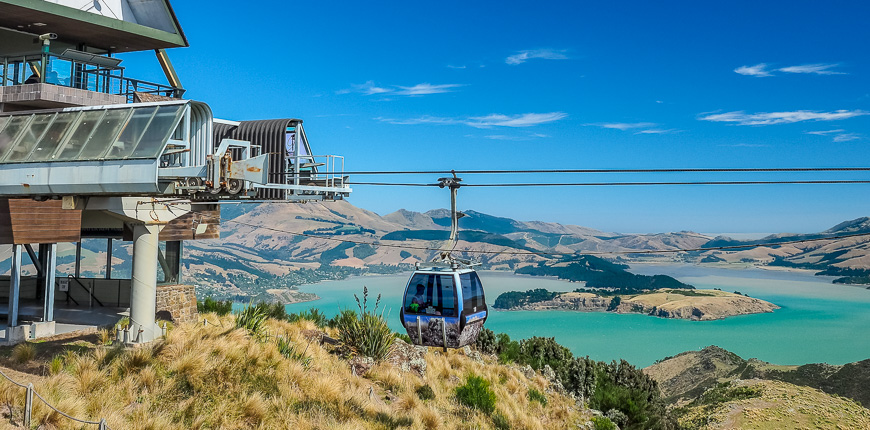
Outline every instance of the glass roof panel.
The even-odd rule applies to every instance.
[[[63,112],[58,114],[52,123],[37,144],[27,161],[50,161],[52,155],[64,138],[72,129],[72,125],[75,119],[79,116],[80,112]]]
[[[10,149],[18,134],[31,119],[33,115],[23,115],[11,117],[7,125],[0,133],[0,161],[4,158],[6,152]]]
[[[5,156],[4,162],[19,162],[25,160],[33,149],[38,141],[42,136],[49,125],[56,115],[52,113],[50,114],[34,114],[31,121],[22,131],[17,139],[13,144],[11,149]]]
[[[158,106],[149,106],[151,107],[138,108],[133,110],[133,114],[129,121],[124,128],[120,135],[112,146],[105,158],[110,159],[118,159],[125,158],[132,153],[135,147],[157,110]]]
[[[105,112],[104,110],[92,110],[83,112],[81,117],[78,118],[67,140],[53,157],[54,161],[67,161],[75,159],[81,151],[91,134],[99,123]]]
[[[9,121],[10,117],[0,117],[0,131],[1,133],[3,129],[7,123]]]
[[[90,160],[101,159],[106,151],[109,150],[116,137],[123,128],[131,110],[130,108],[108,110],[99,123],[97,127],[91,135],[80,154],[75,158],[78,160]]]
[[[180,114],[184,107],[183,105],[171,105],[160,107],[137,144],[136,149],[128,156],[131,158],[156,158],[163,150],[170,135],[174,130],[176,125],[180,118]]]

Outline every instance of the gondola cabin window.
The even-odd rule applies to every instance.
[[[486,310],[486,306],[484,292],[478,275],[474,272],[467,272],[459,275],[462,288],[463,303],[464,313],[474,313],[480,311]]]
[[[411,280],[404,299],[404,309],[406,314],[419,314],[439,316],[457,316],[456,307],[456,295],[454,277],[450,274],[427,274],[417,273]]]

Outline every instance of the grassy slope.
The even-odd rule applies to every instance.
[[[427,370],[422,377],[385,362],[375,366],[363,377],[353,375],[348,362],[314,341],[309,343],[304,336],[316,332],[311,322],[292,323],[269,321],[269,331],[290,336],[311,359],[309,367],[281,355],[273,342],[258,342],[240,330],[233,330],[232,317],[207,316],[209,320],[223,326],[179,325],[163,340],[144,347],[126,350],[96,345],[96,335],[80,339],[74,344],[64,341],[36,344],[36,358],[24,363],[13,362],[9,348],[0,348],[0,363],[5,369],[14,368],[16,378],[34,382],[36,390],[62,410],[76,417],[106,418],[111,429],[300,428],[394,428],[407,425],[411,428],[493,428],[492,417],[457,404],[453,392],[470,372],[489,379],[497,397],[497,410],[507,418],[513,428],[568,428],[587,419],[571,398],[554,393],[543,377],[526,378],[518,369],[495,364],[486,358],[476,360],[456,350],[445,354],[432,348],[425,356]],[[0,380],[0,395],[14,410],[12,421],[19,424],[24,390]],[[36,400],[35,422],[66,428],[77,428],[49,411]],[[416,388],[427,383],[434,389],[435,399],[422,401],[415,392]],[[547,406],[528,400],[529,387],[547,394]],[[51,358],[63,356],[62,370],[50,365]],[[15,428],[6,417],[0,427]]]
[[[680,425],[687,429],[757,429],[762,430],[793,429],[870,429],[870,411],[849,399],[830,395],[815,389],[797,386],[779,381],[753,380],[743,380],[732,383],[732,387],[742,387],[759,391],[760,395],[756,397],[733,400],[689,407],[687,412],[680,417]]]

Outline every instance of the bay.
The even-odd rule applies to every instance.
[[[735,269],[685,265],[634,264],[630,271],[640,274],[666,274],[699,288],[719,288],[726,291],[737,291],[775,303],[782,308],[772,313],[738,316],[721,320],[700,322],[652,317],[644,315],[555,311],[492,311],[486,325],[494,331],[508,333],[513,340],[535,336],[552,337],[578,355],[606,361],[624,359],[637,366],[645,367],[662,358],[712,345],[720,346],[745,358],[752,357],[778,364],[797,364],[816,363],[843,364],[870,358],[870,337],[866,333],[870,323],[870,291],[862,287],[831,284],[831,278],[814,276],[806,271],[776,271],[753,268]],[[410,272],[402,275],[366,276],[301,286],[302,291],[316,293],[321,300],[287,305],[287,312],[297,312],[310,308],[318,308],[329,316],[335,315],[341,308],[357,308],[354,293],[361,299],[364,285],[369,289],[369,308],[374,306],[377,295],[381,295],[380,307],[392,329],[404,333],[398,315],[402,292]],[[519,276],[504,272],[484,271],[480,273],[490,305],[501,292],[544,288],[554,291],[571,291],[579,284],[548,278]]]

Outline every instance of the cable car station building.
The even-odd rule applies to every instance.
[[[6,311],[6,343],[55,334],[66,315],[85,314],[75,320],[96,325],[107,323],[96,314],[81,311],[96,308],[130,309],[130,342],[148,342],[161,334],[156,319],[158,293],[192,293],[192,287],[179,287],[183,240],[219,239],[220,202],[281,200],[303,202],[341,199],[351,192],[344,176],[342,156],[314,156],[300,119],[285,119],[237,122],[215,119],[208,104],[181,98],[185,92],[165,50],[189,46],[168,0],[0,0],[0,241],[0,262],[11,245],[10,275],[0,276],[0,315]],[[153,50],[168,83],[153,83],[136,79],[114,54]],[[107,259],[104,278],[82,278],[80,268],[82,239],[105,238]],[[111,279],[113,240],[132,241],[132,279]],[[75,273],[59,279],[56,275],[58,243],[76,243]],[[36,276],[21,276],[25,255],[36,270]]]

